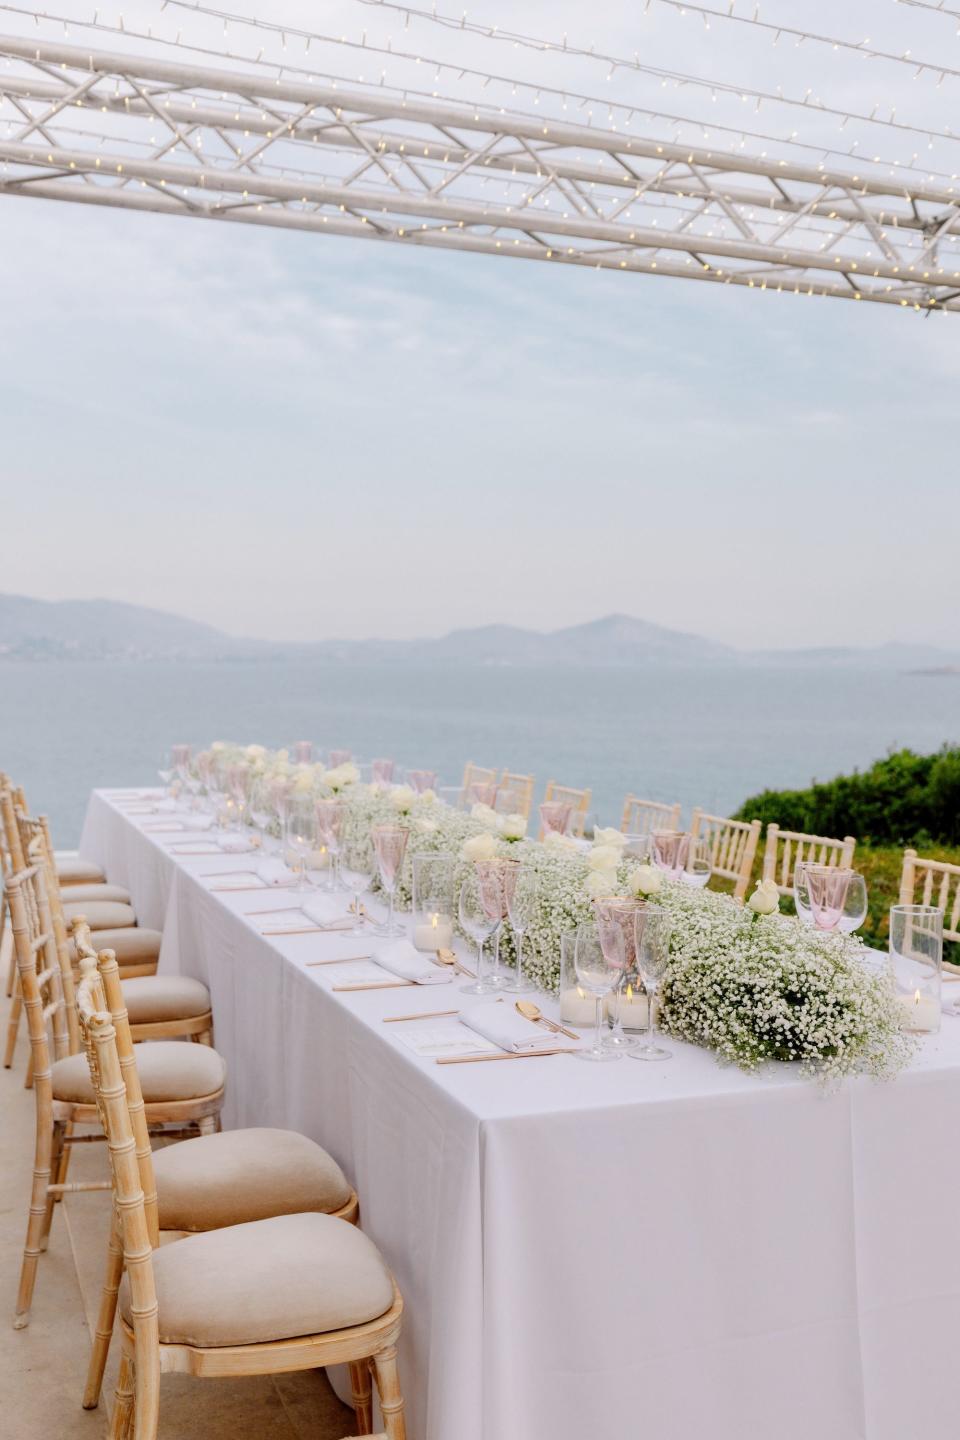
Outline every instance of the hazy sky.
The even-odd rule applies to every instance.
[[[427,634],[500,620],[548,629],[618,610],[746,646],[921,640],[955,646],[958,591],[960,316],[921,317],[897,310],[546,266],[0,197],[0,589],[56,598],[99,595],[177,611],[240,633],[278,638]],[[552,5],[516,1],[469,11],[550,36],[651,54],[702,74],[807,87],[867,112],[891,82],[856,59],[840,75],[833,52],[808,44],[787,56],[664,12],[639,19],[640,4]],[[604,92],[604,68],[477,42],[488,67],[554,82]],[[834,4],[779,2],[760,12],[860,39],[879,2]],[[953,27],[886,0],[892,43],[960,61]],[[350,1],[327,7],[284,2],[260,12],[385,32],[403,28]],[[945,126],[956,111],[960,79],[908,88],[901,115]],[[408,47],[450,54],[448,36],[425,25],[404,33]],[[871,136],[882,154],[915,150],[916,136]],[[960,143],[938,141],[937,169],[957,163]],[[834,123],[810,138],[849,149]],[[157,25],[158,3],[123,7]],[[357,78],[364,56],[343,61],[342,74]],[[773,110],[738,122],[774,127]],[[189,22],[166,11],[167,31]],[[639,96],[637,76],[616,82]],[[63,0],[63,14],[92,13]]]

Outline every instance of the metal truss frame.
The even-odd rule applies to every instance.
[[[212,67],[0,35],[0,194],[44,198],[545,261],[939,310],[960,311],[960,188],[922,182],[915,172],[864,164],[862,174],[740,152],[733,153],[472,105],[320,80],[292,81],[267,70]]]

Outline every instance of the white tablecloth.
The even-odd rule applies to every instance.
[[[170,858],[171,835],[148,835],[101,791],[90,802],[80,852],[130,889],[143,922],[164,926],[161,969],[196,975],[212,989],[216,1043],[229,1066],[227,1123],[293,1126],[334,1153],[360,1192],[362,1222],[397,1275],[407,1305],[401,1357],[411,1435],[417,1440],[617,1440],[642,1434],[663,1440],[955,1440],[960,1424],[954,1357],[960,1326],[960,1240],[949,1221],[960,1189],[960,1020],[947,1019],[908,1072],[890,1086],[858,1080],[828,1095],[784,1065],[753,1078],[718,1066],[710,1054],[673,1041],[670,1063],[586,1066],[565,1055],[507,1063],[440,1067],[408,1050],[382,1016],[459,1005],[456,987],[333,993],[328,970],[304,962],[328,955],[370,953],[367,942],[331,934],[263,938],[243,912],[290,903],[283,893],[210,893],[213,872],[242,868],[239,856]]]

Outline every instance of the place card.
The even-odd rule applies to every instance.
[[[496,1045],[462,1026],[456,1016],[417,1024],[411,1023],[397,1028],[396,1036],[408,1048],[423,1058],[436,1058],[449,1055],[466,1056],[477,1054],[499,1053]]]

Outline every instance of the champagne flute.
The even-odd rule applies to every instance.
[[[605,1046],[602,1033],[603,1023],[604,998],[619,982],[623,968],[622,942],[619,957],[611,961],[603,946],[595,923],[581,923],[576,931],[575,954],[575,969],[579,985],[595,997],[595,1026],[593,1043],[590,1047],[574,1052],[577,1059],[596,1062],[619,1060],[622,1054],[621,1049],[610,1049]]]
[[[364,919],[364,910],[361,897],[369,890],[377,870],[377,860],[371,840],[367,837],[349,842],[341,850],[341,875],[344,883],[353,897],[352,907],[356,917],[356,923],[349,934],[358,935],[363,933]]]
[[[636,913],[634,921],[637,965],[647,993],[649,1005],[649,1018],[646,1042],[639,1048],[630,1052],[630,1058],[645,1061],[662,1061],[672,1058],[672,1052],[656,1044],[656,1000],[661,980],[669,959],[670,925],[668,912],[662,907],[648,904]]]
[[[340,860],[342,827],[346,812],[346,805],[338,799],[322,798],[315,802],[318,833],[322,844],[325,845],[330,859],[330,869],[327,889],[335,891],[342,889],[340,877]]]
[[[461,927],[477,944],[477,963],[476,980],[460,988],[464,994],[487,995],[499,989],[499,983],[489,974],[485,952],[485,944],[499,927],[502,919],[502,885],[494,872],[481,873],[480,865],[488,862],[476,863],[462,883],[459,895],[458,910]]]
[[[388,824],[379,824],[372,827],[371,836],[381,884],[388,896],[388,917],[385,925],[378,928],[378,933],[392,937],[404,934],[403,927],[396,922],[394,916],[396,890],[410,832],[407,827]]]
[[[536,872],[518,860],[504,859],[499,862],[508,918],[515,938],[516,952],[515,974],[502,983],[502,989],[514,994],[529,993],[536,988],[523,974],[523,938],[535,915],[538,898],[538,884]]]

